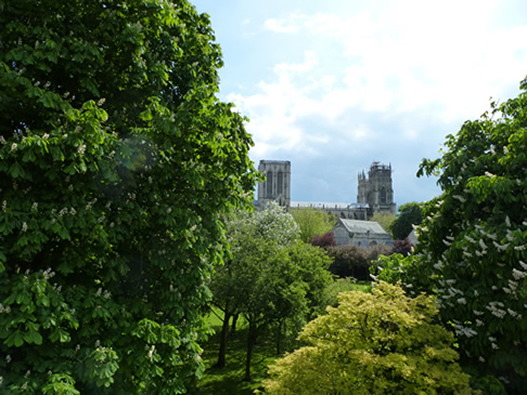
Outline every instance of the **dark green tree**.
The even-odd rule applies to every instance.
[[[328,254],[333,261],[329,268],[330,272],[336,276],[341,278],[352,277],[360,281],[370,281],[370,276],[369,267],[381,255],[390,255],[391,249],[388,245],[379,245],[373,246],[366,248],[355,245],[344,245],[333,247],[327,247]]]
[[[423,209],[421,203],[412,202],[400,205],[398,214],[395,220],[391,223],[389,228],[395,240],[403,240],[408,237],[412,230],[414,226],[421,224],[423,217],[422,211]]]
[[[457,334],[463,357],[474,365],[482,374],[491,373],[503,381],[511,393],[521,393],[527,386],[527,163],[527,79],[520,84],[521,94],[501,104],[491,103],[491,110],[478,120],[465,122],[457,134],[448,136],[442,158],[435,160],[423,160],[419,174],[437,174],[443,194],[428,206],[420,230],[417,267],[413,266],[413,277],[417,284],[422,276],[432,280],[428,290],[436,292],[441,308],[441,317],[444,322],[452,323]]]
[[[187,1],[133,0],[124,2],[108,0],[0,1],[0,289],[0,393],[36,392],[51,393],[184,393],[184,378],[198,375],[203,368],[200,358],[201,309],[211,295],[206,285],[215,264],[222,260],[225,242],[223,216],[234,207],[246,205],[256,177],[247,153],[252,141],[244,129],[242,117],[216,98],[221,54],[206,15],[199,15]]]

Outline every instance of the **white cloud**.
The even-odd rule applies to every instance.
[[[264,28],[271,31],[281,33],[296,33],[302,28],[301,21],[304,17],[302,14],[292,13],[289,17],[285,18],[270,18],[264,21]]]
[[[494,19],[500,1],[473,1],[455,2],[451,0],[433,3],[414,0],[410,1],[384,2],[385,7],[375,11],[367,4],[357,12],[301,14],[296,12],[287,17],[266,19],[265,30],[284,34],[305,54],[301,62],[286,53],[283,61],[272,66],[272,75],[260,77],[260,81],[249,94],[232,93],[228,96],[251,121],[247,126],[256,143],[251,155],[259,159],[274,157],[278,153],[305,158],[324,157],[325,163],[335,160],[330,152],[351,152],[365,156],[376,153],[376,160],[386,160],[378,155],[397,150],[402,160],[412,157],[413,165],[403,165],[415,169],[403,177],[413,177],[421,157],[435,154],[446,134],[455,132],[464,120],[476,118],[488,108],[489,95],[504,101],[526,72],[527,58],[527,26],[508,26]]]

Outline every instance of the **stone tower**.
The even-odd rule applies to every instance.
[[[358,177],[358,190],[357,203],[367,203],[370,209],[369,216],[382,211],[396,214],[396,206],[393,200],[393,193],[391,171],[392,173],[391,165],[383,165],[378,162],[374,162],[371,166],[367,176],[362,170]]]
[[[291,165],[290,161],[267,160],[261,160],[258,169],[267,179],[258,183],[258,202],[260,209],[264,208],[267,202],[272,201],[277,201],[280,206],[289,207],[291,199]]]

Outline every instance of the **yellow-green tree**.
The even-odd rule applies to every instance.
[[[427,394],[448,393],[465,394],[476,393],[469,387],[469,376],[463,372],[457,363],[458,354],[452,348],[455,339],[452,334],[440,326],[432,323],[437,311],[432,297],[423,295],[413,298],[406,296],[400,286],[381,282],[372,289],[372,294],[357,291],[341,293],[339,297],[340,304],[337,308],[329,307],[327,315],[321,316],[310,322],[301,333],[300,340],[309,344],[278,360],[269,368],[270,378],[263,382],[266,393],[287,394],[357,394],[390,393]]]
[[[391,227],[392,223],[396,220],[396,215],[392,213],[384,212],[376,212],[369,220],[371,221],[378,222],[382,227],[386,231],[391,234]]]
[[[322,210],[318,210],[313,208],[290,209],[290,213],[299,227],[301,240],[306,243],[310,243],[314,236],[323,235],[331,230],[337,221],[334,216]]]

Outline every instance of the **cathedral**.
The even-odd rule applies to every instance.
[[[360,220],[366,220],[372,217],[376,212],[386,212],[395,214],[396,206],[393,200],[392,175],[391,165],[384,165],[374,161],[367,174],[363,171],[358,174],[358,186],[357,203],[299,202],[291,201],[291,161],[261,160],[258,169],[266,178],[258,183],[257,204],[259,208],[263,208],[270,201],[276,201],[282,206],[289,208],[310,208],[322,209],[333,214],[338,218]]]

